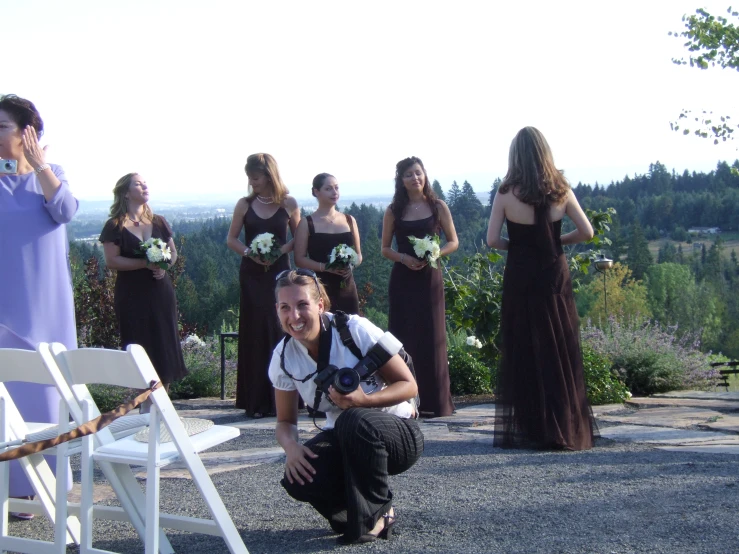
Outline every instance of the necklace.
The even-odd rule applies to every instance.
[[[137,220],[133,219],[129,214],[127,214],[127,218],[133,223],[135,227],[139,227],[141,222],[141,219]]]
[[[272,196],[264,197],[257,195],[256,197],[259,202],[263,204],[273,204],[274,202],[273,198]]]

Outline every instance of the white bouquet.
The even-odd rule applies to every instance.
[[[272,263],[282,256],[281,248],[273,234],[266,232],[258,235],[251,241],[249,256],[258,259],[263,262],[268,263]],[[265,271],[268,271],[268,266],[265,266]]]
[[[438,235],[428,235],[423,238],[419,238],[410,236],[409,239],[414,248],[415,255],[420,259],[426,260],[433,268],[438,268],[437,261],[440,256],[440,240]]]
[[[480,340],[478,339],[474,336],[468,336],[466,340],[466,344],[469,346],[474,346],[474,347],[479,349],[483,346]]]
[[[168,267],[168,263],[171,259],[171,251],[167,243],[161,239],[152,237],[147,240],[140,243],[139,247],[141,252],[145,254],[148,262],[161,268],[166,270]]]
[[[358,262],[358,253],[351,247],[343,243],[336,246],[331,252],[329,256],[329,262],[325,265],[325,269],[340,269],[338,270],[353,268]],[[339,288],[345,288],[347,283],[343,279]]]
[[[330,252],[328,265],[327,263],[324,269],[344,269],[354,267],[358,262],[358,253],[351,247],[343,243],[338,245]]]

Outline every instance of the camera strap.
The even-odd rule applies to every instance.
[[[319,338],[319,346],[316,373],[319,373],[329,365],[330,359],[333,331],[331,327],[331,322],[326,314],[321,314],[321,328]],[[323,393],[321,389],[317,387],[312,408],[314,413],[319,412],[319,408]],[[315,423],[315,415],[314,417],[314,425]]]
[[[285,364],[285,353],[288,342],[293,338],[289,335],[286,335],[283,340],[283,347],[280,353],[280,366],[282,371],[292,380],[304,383],[315,376],[328,365],[330,356],[331,342],[331,337],[332,333],[330,329],[330,323],[326,314],[321,314],[321,329],[319,337],[319,348],[317,365],[317,369],[302,379],[298,379],[287,370]]]
[[[343,345],[348,348],[357,359],[361,360],[364,356],[354,340],[348,327],[349,316],[345,312],[338,310],[334,311],[334,316],[332,323],[338,331]]]

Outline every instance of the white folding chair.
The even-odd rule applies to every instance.
[[[1,511],[0,534],[0,552],[10,551],[37,554],[66,552],[66,543],[80,543],[80,523],[76,517],[67,515],[67,444],[52,450],[46,450],[45,454],[56,454],[57,479],[40,452],[17,460],[36,493],[34,501],[9,499],[9,462],[0,462],[0,507]],[[72,394],[61,375],[54,376],[50,373],[36,351],[6,348],[0,348],[0,450],[4,451],[27,441],[33,442],[42,431],[45,437],[53,437],[68,430],[66,425],[25,422],[3,383],[22,380],[26,382],[55,386]],[[53,542],[8,536],[8,510],[45,514],[55,527]]]
[[[82,527],[81,554],[105,552],[91,548],[92,515],[111,518],[115,517],[110,509],[102,510],[93,505],[93,461],[98,463],[122,504],[123,510],[144,540],[146,553],[174,552],[161,528],[171,528],[223,537],[231,553],[249,554],[204,466],[197,453],[238,436],[240,432],[236,427],[216,426],[191,437],[186,432],[165,390],[159,386],[150,396],[151,401],[149,441],[145,444],[131,436],[117,440],[105,429],[83,439],[82,460],[82,489],[80,515]],[[69,385],[82,412],[81,419],[88,421],[97,415],[97,409],[84,384],[98,383],[146,390],[159,379],[144,349],[138,345],[130,345],[126,351],[87,348],[67,351],[62,344],[55,343],[51,345],[52,360],[47,361],[50,371],[60,371]],[[159,492],[160,468],[176,461],[181,461],[189,471],[208,508],[213,519],[203,519],[159,513]],[[145,499],[131,471],[130,466],[145,466],[147,471]],[[160,442],[160,421],[164,424],[173,440],[166,443]]]

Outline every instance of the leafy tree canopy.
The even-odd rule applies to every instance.
[[[717,66],[723,69],[731,69],[739,71],[739,27],[726,17],[712,15],[704,9],[697,9],[695,15],[683,16],[685,28],[682,32],[669,32],[670,35],[687,39],[684,45],[690,53],[689,60],[672,58],[675,64],[705,69]],[[732,139],[735,126],[729,122],[731,116],[714,117],[711,111],[703,110],[701,115],[693,117],[694,123],[690,124],[693,129],[686,127],[693,111],[684,109],[676,122],[671,122],[671,128],[675,131],[681,131],[685,135],[692,133],[703,138],[714,137],[714,144]],[[730,7],[726,10],[730,17],[739,20],[739,13]]]

